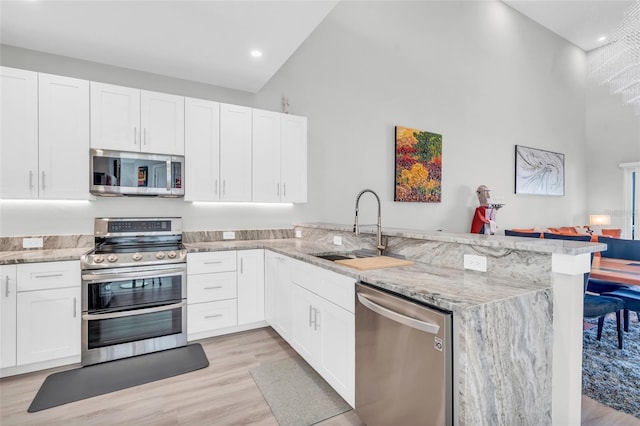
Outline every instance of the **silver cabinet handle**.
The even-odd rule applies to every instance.
[[[220,289],[223,287],[221,286],[211,286],[209,287],[204,287],[204,290],[215,290]]]
[[[134,132],[134,136],[133,141],[134,145],[137,145],[137,138],[138,132],[137,127],[135,127],[133,128]]]
[[[439,330],[439,325],[425,322],[394,312],[373,302],[361,294],[356,295],[360,303],[372,311],[391,320],[418,330],[433,334],[437,334]]]
[[[240,258],[240,273],[243,274],[243,258]]]
[[[224,316],[221,314],[213,314],[215,315],[210,315],[204,316],[205,319],[218,318]]]
[[[98,314],[83,314],[81,319],[88,320],[92,320],[111,319],[124,317],[136,315],[140,315],[159,312],[182,308],[186,307],[186,301],[178,303],[156,307],[149,308],[133,310],[134,311],[128,310],[123,312],[119,312]]]
[[[167,184],[166,187],[167,191],[171,191],[172,183],[173,179],[172,168],[172,164],[171,160],[167,160],[166,163],[166,173],[167,177],[166,180]]]
[[[35,275],[34,278],[40,279],[43,278],[51,278],[60,277],[64,275],[63,273],[57,273],[55,274]]]
[[[312,313],[313,309],[311,305],[309,305],[309,327],[311,327],[313,323],[312,318]]]
[[[42,189],[45,190],[45,172],[43,169],[42,174]]]
[[[147,145],[146,130],[146,128],[144,128],[143,131],[143,144],[146,145]]]
[[[7,297],[8,298],[10,293],[9,286],[9,276],[7,275],[5,275],[5,286],[6,284],[5,291],[5,297]]]
[[[31,170],[29,170],[29,189],[32,190],[33,188],[33,171]]]
[[[283,196],[286,197],[286,183],[287,182],[283,183]]]
[[[320,326],[318,318],[319,314],[320,316],[320,312],[318,309],[314,309],[315,313],[314,318],[314,331],[317,331]]]
[[[277,190],[276,190],[278,198],[280,195],[280,185],[279,181],[276,185]]]
[[[224,262],[221,261],[207,261],[203,263],[207,265],[214,264],[220,264]]]
[[[73,302],[73,317],[76,318],[77,314],[77,299],[78,298],[74,297]]]

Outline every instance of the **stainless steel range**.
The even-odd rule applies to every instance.
[[[182,244],[182,222],[180,218],[96,218],[94,225],[95,249],[81,258],[82,278],[82,366],[178,347],[186,345],[186,251]]]

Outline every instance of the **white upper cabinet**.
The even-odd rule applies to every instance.
[[[131,88],[95,82],[91,82],[91,148],[131,151],[140,151],[140,90]]]
[[[0,198],[7,199],[25,199],[38,198],[38,74],[34,72],[4,67],[0,67],[0,97],[1,101],[0,112],[1,131],[0,150]]]
[[[95,82],[91,82],[91,148],[178,155],[184,155],[184,97]]]
[[[153,92],[141,90],[141,114],[142,142],[141,151],[146,152],[159,153],[177,155],[184,155],[184,97],[175,95]]]
[[[41,199],[88,199],[90,195],[88,186],[89,166],[89,81],[39,73],[39,194]]]
[[[252,192],[251,187],[252,180],[251,167],[252,123],[252,109],[248,107],[226,104],[220,104],[220,155],[221,159],[220,168],[221,185],[220,200],[225,201],[251,201]]]
[[[253,162],[253,201],[262,202],[277,202],[281,201],[282,186],[280,169],[281,169],[281,114],[276,112],[253,109],[253,144],[252,148]]]
[[[89,82],[84,80],[1,67],[2,80],[1,89],[2,107],[2,139],[0,143],[0,197],[6,199],[89,199],[88,177],[89,173]]]
[[[185,98],[185,201],[218,201],[220,197],[220,104],[216,102],[190,98]]]
[[[283,183],[281,201],[285,202],[300,203],[307,202],[307,117],[282,114],[281,121],[281,179]]]
[[[306,184],[307,180],[307,119],[304,117],[254,109],[253,114],[253,201],[266,202],[306,202],[307,198]]]

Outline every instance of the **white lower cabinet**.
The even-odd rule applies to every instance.
[[[80,266],[78,261],[65,261],[2,266],[0,271],[2,276],[2,333],[1,368],[24,366],[30,364],[48,362],[60,359],[80,356],[81,336],[81,293]],[[18,371],[14,374],[33,370]]]
[[[258,249],[256,250],[248,250],[238,251],[237,256],[237,289],[238,325],[248,324],[265,320],[265,296],[264,273],[264,250]]]
[[[16,265],[1,265],[0,270],[0,368],[10,367],[16,365],[16,335],[17,329],[16,324],[17,294],[16,271]]]
[[[265,255],[265,310],[266,321],[288,342],[292,338],[293,319],[292,288],[290,258],[266,250]]]
[[[352,407],[355,403],[355,303],[354,298],[355,280],[315,266],[267,251],[265,255],[266,311],[267,322],[339,393]]]

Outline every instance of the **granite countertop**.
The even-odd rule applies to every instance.
[[[353,278],[439,307],[454,312],[459,312],[471,307],[485,304],[538,291],[547,291],[551,285],[508,280],[493,277],[483,273],[432,266],[418,261],[414,265],[372,270],[358,270],[313,256],[317,254],[341,251],[334,245],[299,239],[282,239],[276,240],[233,241],[191,243],[185,245],[190,252],[205,252],[238,249],[267,249]]]
[[[94,247],[81,247],[77,248],[38,249],[31,250],[9,251],[0,251],[0,265],[27,263],[29,263],[75,260],[79,260],[81,256],[89,252]]]

